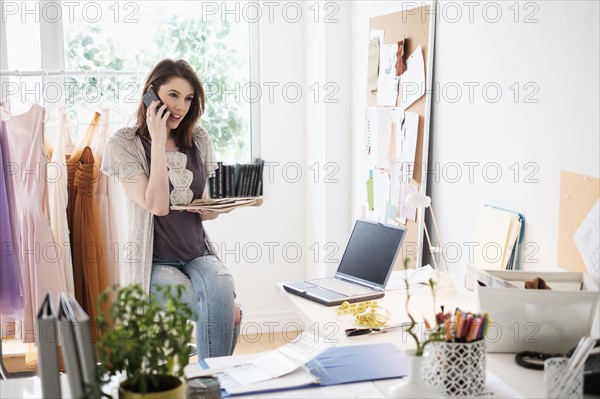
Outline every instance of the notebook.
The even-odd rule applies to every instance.
[[[59,372],[58,352],[56,344],[58,340],[57,323],[57,317],[53,306],[51,294],[47,293],[37,315],[37,322],[35,326],[37,347],[38,351],[38,363],[37,368],[42,386],[42,394],[44,398],[61,398],[61,390]]]
[[[525,219],[522,214],[508,210],[489,205],[483,205],[480,210],[476,229],[474,242],[477,244],[473,254],[472,265],[476,266],[482,269],[495,270],[513,270],[519,268],[519,254],[524,237]]]
[[[91,330],[92,326],[88,316],[71,293],[61,293],[59,301],[58,320],[58,325],[59,339],[69,381],[72,397],[100,397],[96,380],[96,359],[91,336]]]
[[[402,227],[394,226],[363,220],[357,220],[355,224],[337,270],[333,277],[284,283],[283,287],[286,291],[312,300],[328,306],[338,305],[346,301],[351,302],[356,302],[380,298],[384,296],[384,290],[400,250],[406,229]]]

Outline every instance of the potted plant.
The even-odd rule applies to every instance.
[[[427,345],[432,342],[443,341],[445,338],[446,327],[438,322],[437,317],[434,328],[429,328],[428,322],[424,320],[427,330],[421,339],[415,329],[417,322],[410,312],[409,305],[411,296],[409,280],[407,275],[409,261],[409,257],[403,258],[403,266],[405,273],[406,300],[405,305],[406,312],[411,323],[405,330],[415,342],[416,346],[414,350],[405,351],[409,358],[409,368],[408,375],[402,382],[391,387],[388,395],[395,398],[408,397],[435,397],[439,396],[438,392],[431,386],[423,381],[421,373],[424,350]],[[436,311],[435,294],[435,282],[431,277],[427,283],[421,283],[429,286],[432,292],[434,316]]]
[[[188,321],[192,315],[192,311],[187,304],[181,301],[183,286],[159,286],[156,293],[146,294],[140,285],[130,285],[117,290],[113,287],[100,295],[98,309],[107,306],[112,294],[116,293],[108,312],[100,312],[96,322],[100,333],[96,345],[99,363],[98,370],[98,379],[101,384],[108,382],[112,376],[123,375],[127,378],[119,386],[119,398],[152,398],[157,397],[184,398],[186,386],[182,379],[184,367],[188,364],[191,349],[188,344],[191,340],[193,326]]]
[[[442,341],[445,339],[446,327],[438,322],[437,318],[433,329],[430,329],[427,320],[424,321],[428,330],[424,336],[424,340],[421,340],[415,331],[417,324],[409,309],[409,305],[411,296],[410,291],[409,282],[407,274],[409,258],[404,258],[403,263],[405,274],[406,299],[405,306],[406,311],[411,323],[405,330],[415,342],[416,346],[414,353],[415,356],[423,356],[425,347],[428,343]],[[436,313],[436,283],[431,277],[427,283],[421,283],[429,286],[432,294],[434,316]]]

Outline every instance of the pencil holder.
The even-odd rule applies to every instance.
[[[546,398],[583,398],[584,369],[583,365],[577,368],[570,369],[567,366],[569,358],[559,358],[557,357],[544,360],[544,393]]]
[[[452,397],[458,397],[476,395],[482,393],[485,387],[486,375],[486,344],[484,339],[470,343],[433,342],[429,346],[429,351],[423,372],[425,381],[432,385],[441,392]]]

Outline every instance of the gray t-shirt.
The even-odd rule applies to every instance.
[[[154,236],[153,257],[169,261],[190,261],[204,254],[206,250],[204,232],[200,214],[186,211],[177,211],[171,210],[167,216],[155,216],[154,223]],[[188,204],[195,199],[202,198],[207,179],[204,166],[197,148],[193,146],[192,148],[183,148],[175,152],[167,152],[167,158],[170,199],[171,205],[179,205]],[[149,166],[150,165],[151,143],[143,137],[141,140],[144,147]]]

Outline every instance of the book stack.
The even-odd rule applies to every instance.
[[[264,160],[257,159],[255,162],[246,164],[237,163],[234,165],[229,165],[222,162],[218,162],[218,168],[215,172],[215,176],[209,178],[209,192],[211,198],[251,197],[262,196],[262,177],[264,165]]]

